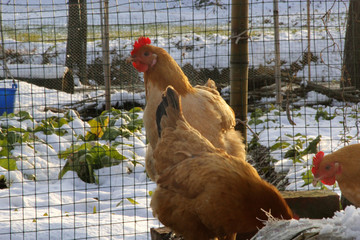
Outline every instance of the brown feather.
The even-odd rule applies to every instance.
[[[218,237],[224,239],[235,239],[236,232],[244,234],[255,231],[263,226],[261,220],[268,219],[263,211],[271,211],[273,217],[290,219],[292,214],[285,201],[275,187],[262,180],[254,168],[242,159],[228,154],[223,150],[215,147],[196,130],[189,125],[182,114],[181,107],[176,108],[177,103],[172,98],[177,96],[174,88],[168,87],[166,91],[166,104],[160,104],[159,108],[165,108],[161,111],[167,114],[158,115],[158,121],[161,126],[161,137],[154,151],[155,163],[156,170],[159,174],[157,180],[157,188],[152,197],[151,206],[156,217],[165,225],[184,236],[186,240],[207,239]]]
[[[168,86],[172,86],[180,94],[182,102],[182,110],[185,118],[190,125],[196,129],[216,147],[223,149],[228,153],[239,157],[245,160],[245,146],[240,133],[234,129],[235,125],[235,116],[233,111],[220,95],[216,88],[215,82],[210,80],[203,86],[192,87],[188,79],[174,59],[162,48],[150,45],[146,45],[137,50],[136,55],[131,57],[142,64],[147,64],[148,68],[144,73],[144,77],[146,92],[146,107],[144,111],[143,119],[149,144],[146,156],[146,169],[149,176],[153,181],[156,177],[157,173],[154,166],[156,159],[154,159],[152,153],[157,143],[159,135],[156,120],[156,110],[162,99],[161,97],[162,93]]]

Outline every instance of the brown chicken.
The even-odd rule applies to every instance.
[[[247,233],[254,233],[263,226],[262,220],[268,220],[264,211],[270,212],[276,218],[292,219],[292,213],[285,201],[275,187],[261,179],[256,170],[244,160],[228,154],[223,150],[215,147],[186,121],[183,115],[180,99],[177,93],[172,87],[168,87],[161,103],[156,111],[156,118],[159,140],[154,152],[156,170],[159,174],[157,178],[157,187],[152,197],[151,204],[154,216],[158,218],[163,224],[182,236],[187,240],[206,240],[214,238],[223,239],[236,239],[237,233],[243,235]]]
[[[360,144],[355,144],[346,146],[332,153],[325,156],[323,152],[321,151],[316,154],[313,159],[313,163],[312,172],[314,176],[313,183],[315,187],[320,180],[324,184],[329,185],[333,185],[337,181],[339,185],[341,191],[344,196],[352,203],[356,206],[360,208],[360,158],[359,160],[360,152]]]
[[[240,133],[234,129],[236,123],[234,113],[230,106],[227,104],[216,89],[215,83],[211,80],[204,86],[200,86],[192,87],[188,79],[174,59],[162,48],[150,45],[151,42],[149,38],[141,37],[135,43],[131,55],[128,59],[138,71],[144,72],[144,77],[146,92],[146,105],[143,118],[147,136],[149,143],[146,156],[146,169],[150,178],[154,181],[157,174],[154,167],[153,150],[155,148],[158,138],[157,129],[155,119],[155,112],[161,100],[162,93],[169,85],[173,86],[182,97],[183,113],[190,125],[196,129],[215,146],[224,149],[228,153],[239,157],[245,159],[245,147]]]

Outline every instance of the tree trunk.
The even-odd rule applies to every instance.
[[[345,39],[344,56],[344,63],[342,77],[343,75],[342,81],[343,86],[354,86],[358,89],[360,89],[360,67],[359,69],[360,63],[360,1],[356,0],[351,0],[350,2],[348,14],[347,26]]]
[[[87,73],[86,55],[87,49],[87,21],[86,0],[69,0],[69,7],[68,28],[68,32],[66,52],[66,57],[65,66],[69,68],[72,73],[78,76],[82,84],[88,84]]]

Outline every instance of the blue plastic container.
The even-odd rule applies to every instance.
[[[17,85],[13,83],[12,88],[0,88],[0,117],[5,112],[9,113],[13,113],[14,111],[15,96],[16,96]]]

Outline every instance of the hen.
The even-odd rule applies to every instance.
[[[146,93],[146,104],[143,119],[149,144],[146,156],[146,169],[150,178],[154,181],[157,174],[154,167],[153,150],[155,148],[158,138],[157,129],[155,121],[155,112],[161,100],[162,93],[170,84],[182,96],[183,114],[190,125],[196,129],[216,147],[222,148],[228,153],[239,157],[245,159],[245,147],[240,133],[234,129],[236,123],[234,113],[230,106],[227,104],[216,89],[215,83],[211,80],[204,86],[200,86],[192,87],[188,79],[174,59],[162,48],[150,45],[151,42],[149,38],[141,37],[134,43],[134,48],[128,61],[132,61],[134,67],[139,71],[144,73],[144,78]]]
[[[187,240],[198,240],[215,238],[224,239],[235,239],[237,234],[253,233],[263,226],[262,220],[266,220],[267,216],[264,211],[270,212],[276,218],[292,219],[292,213],[285,201],[275,187],[261,179],[256,170],[244,160],[228,154],[223,150],[215,147],[186,121],[183,115],[180,98],[177,93],[172,87],[168,87],[156,113],[156,118],[159,140],[154,151],[156,171],[160,173],[157,179],[157,187],[152,197],[151,204],[154,214],[163,224],[182,236]]]
[[[339,185],[341,191],[344,196],[357,207],[360,207],[360,158],[359,160],[360,152],[360,144],[354,144],[352,145],[346,146],[332,153],[325,156],[323,152],[321,151],[316,154],[313,159],[313,163],[312,172],[314,176],[313,183],[315,187],[320,180],[324,184],[329,185],[333,185],[337,181]]]

